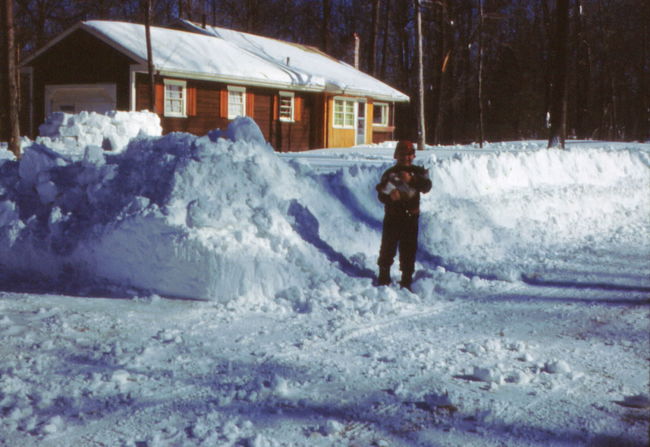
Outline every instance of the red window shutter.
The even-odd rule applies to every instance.
[[[300,121],[302,118],[302,108],[303,102],[302,97],[295,96],[294,99],[294,121]]]
[[[187,112],[188,116],[197,116],[197,92],[196,87],[187,87]]]
[[[158,114],[162,115],[164,112],[164,85],[160,83],[156,84],[155,85],[155,112]]]
[[[274,95],[273,98],[273,103],[272,107],[273,113],[273,120],[276,121],[279,119],[279,108],[280,106],[279,95]]]
[[[227,119],[228,117],[228,91],[225,87],[224,89],[220,90],[220,117],[223,118]]]
[[[252,118],[254,117],[254,93],[250,92],[246,92],[246,115]]]

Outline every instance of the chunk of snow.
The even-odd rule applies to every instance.
[[[566,374],[571,372],[571,368],[568,363],[563,360],[551,360],[553,361],[546,362],[544,366],[545,371],[551,374]]]

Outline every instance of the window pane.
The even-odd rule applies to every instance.
[[[286,95],[280,95],[279,114],[280,119],[287,120],[293,120],[293,97]]]
[[[184,115],[184,109],[183,86],[175,84],[165,84],[165,93],[164,102],[165,114],[176,115]]]
[[[354,102],[352,101],[346,101],[345,104],[345,126],[350,127],[354,127]]]
[[[355,102],[350,100],[335,99],[334,106],[334,125],[341,127],[354,127],[355,111]]]
[[[384,104],[375,104],[373,110],[373,123],[379,125],[388,125],[388,106]]]
[[[229,117],[244,116],[244,92],[239,91],[235,91],[229,90],[228,95],[229,102],[228,103],[228,111]]]
[[[177,85],[167,85],[167,92],[170,99],[178,99],[182,98],[182,87]]]
[[[343,126],[344,121],[343,118],[343,106],[344,104],[342,100],[335,100],[334,109],[334,125],[337,126]]]

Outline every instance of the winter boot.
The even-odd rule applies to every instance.
[[[405,288],[410,291],[412,292],[412,287],[411,289],[412,283],[412,277],[413,273],[411,272],[402,272],[402,274],[400,284],[401,288]]]
[[[380,267],[379,271],[378,280],[378,285],[381,286],[390,285],[391,283],[390,271],[390,267]]]

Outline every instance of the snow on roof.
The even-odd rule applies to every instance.
[[[155,27],[151,28],[154,68],[164,73],[190,76],[256,85],[283,87],[288,89],[326,91],[331,93],[365,96],[391,101],[409,101],[408,97],[399,91],[343,62],[336,60],[313,48],[217,27],[202,28],[190,22],[183,22],[194,30],[202,33]],[[113,43],[142,63],[146,61],[145,25],[123,22],[94,20],[82,22],[82,27],[103,39]]]
[[[358,70],[346,63],[335,59],[315,48],[307,46],[251,34],[214,26],[208,26],[202,27],[190,21],[182,20],[185,25],[197,31],[212,35],[233,43],[239,47],[268,61],[290,70],[305,73],[317,73],[325,78],[326,90],[335,93],[346,93],[372,96],[379,95],[397,101],[408,101],[409,97],[371,76]]]
[[[256,83],[317,87],[322,84],[321,80],[298,76],[248,52],[244,52],[234,44],[225,40],[195,33],[157,27],[151,27],[153,57],[155,69],[163,72],[190,75],[205,75],[224,80],[235,79]],[[83,27],[118,45],[142,61],[147,60],[145,29],[144,25],[113,21],[85,21]]]

